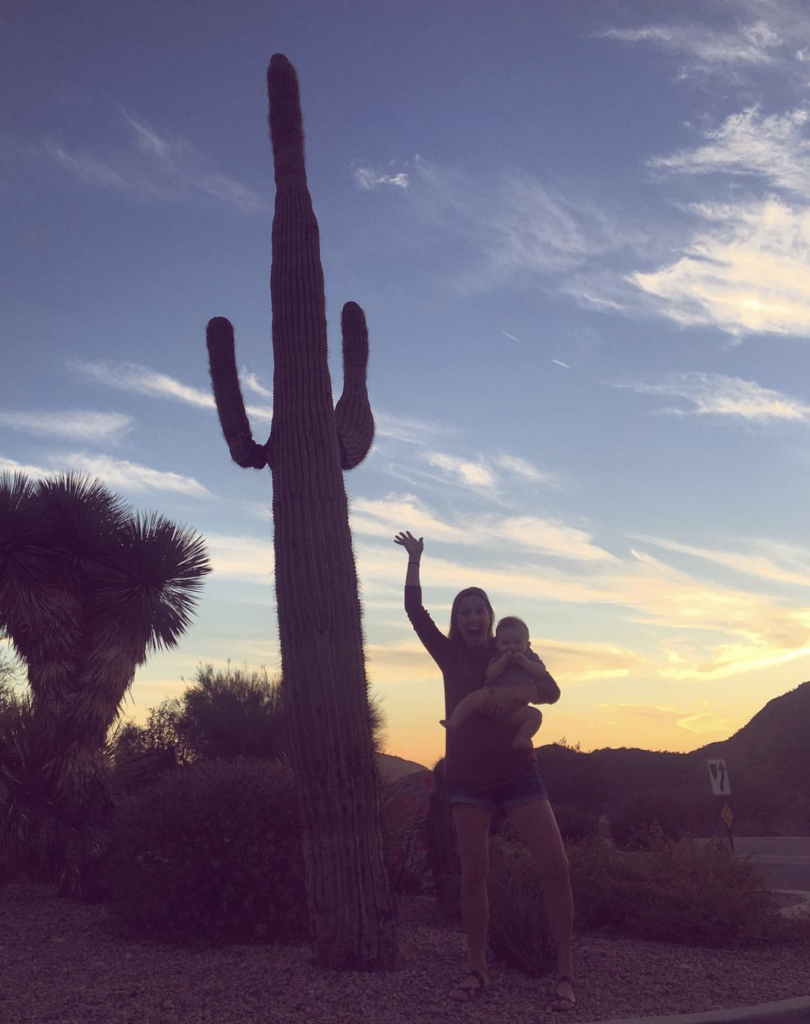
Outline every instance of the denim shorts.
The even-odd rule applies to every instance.
[[[452,782],[448,782],[448,803],[466,803],[501,811],[505,809],[518,806],[540,800],[548,799],[536,762],[527,766],[518,778],[506,785],[487,791],[478,791]]]

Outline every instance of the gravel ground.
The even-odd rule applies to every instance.
[[[401,897],[399,925],[400,965],[398,971],[381,975],[328,972],[311,967],[309,946],[235,946],[199,952],[159,943],[123,938],[105,907],[60,899],[46,887],[10,883],[0,889],[0,1019],[6,1024],[249,1024],[254,1021],[340,1024],[359,1021],[424,1024],[450,1019],[510,1023],[563,1018],[544,1009],[551,994],[551,978],[535,979],[493,963],[486,998],[470,1005],[451,1003],[445,993],[465,972],[465,942],[462,928],[443,925],[431,896]],[[699,949],[659,942],[588,935],[576,938],[577,1007],[563,1017],[577,1024],[613,1018],[711,1010],[809,994],[810,990],[810,949],[796,946],[746,950]]]

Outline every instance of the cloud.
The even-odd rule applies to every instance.
[[[63,455],[50,455],[47,460],[52,464],[48,467],[19,463],[11,459],[0,457],[0,472],[23,473],[34,479],[44,479],[59,473],[73,471],[87,474],[114,488],[128,493],[159,492],[168,491],[194,497],[211,497],[211,493],[201,484],[193,478],[167,471],[162,471],[124,460],[115,460],[108,456],[74,452]]]
[[[555,487],[559,486],[555,479],[552,475],[542,471],[528,461],[518,456],[503,453],[494,460],[499,467],[523,479]]]
[[[76,410],[57,412],[28,412],[8,410],[0,412],[0,423],[15,430],[39,436],[59,437],[77,440],[104,441],[116,440],[130,429],[133,423],[132,417],[121,414]]]
[[[696,232],[680,258],[656,271],[632,273],[627,280],[656,301],[659,312],[685,326],[713,325],[736,337],[751,333],[810,336],[810,208],[792,208],[774,197],[735,204],[694,204],[690,209],[710,224],[708,228]]]
[[[231,579],[267,585],[274,584],[274,547],[272,541],[248,535],[226,535],[214,533],[206,533],[206,544],[214,575]]]
[[[504,172],[492,178],[443,167],[418,156],[415,161],[414,208],[421,212],[424,222],[457,238],[472,255],[472,264],[458,276],[457,284],[464,291],[484,290],[499,284],[527,283],[537,275],[556,275],[569,273],[594,256],[627,244],[629,235],[625,227],[607,217],[603,210],[581,196],[563,196],[554,193],[537,179],[517,171]]]
[[[580,529],[568,526],[558,521],[527,516],[511,517],[504,518],[491,515],[479,517],[482,542],[488,536],[506,540],[523,549],[582,562],[611,562],[616,560],[613,555],[594,544],[591,535]]]
[[[375,439],[382,438],[413,444],[425,444],[433,440],[437,437],[445,437],[458,434],[458,428],[453,425],[426,420],[399,416],[388,412],[375,410],[374,414],[375,426]]]
[[[410,184],[408,173],[402,172],[392,175],[380,173],[369,167],[359,166],[354,169],[353,174],[356,185],[362,191],[372,191],[384,187],[392,187],[407,190]]]
[[[505,331],[500,332],[506,337],[518,343],[520,343],[520,339],[513,335]]]
[[[105,385],[129,392],[177,400],[197,407],[215,410],[216,406],[212,394],[184,384],[171,376],[131,363],[115,365],[102,361],[96,362],[79,362],[74,365],[87,376]],[[255,406],[247,405],[245,410],[251,418],[263,420],[272,420],[272,409],[265,406]]]
[[[44,479],[53,474],[54,470],[50,470],[31,464],[21,463],[6,457],[0,456],[0,473],[16,474],[21,473],[33,479],[37,480]]]
[[[243,367],[239,376],[241,386],[254,393],[264,397],[272,399],[273,395],[272,389],[267,388],[259,381],[258,377],[255,373],[248,371]]]
[[[101,455],[90,455],[83,453],[70,453],[58,459],[59,467],[86,473],[99,479],[110,486],[126,492],[161,492],[168,491],[194,497],[210,497],[211,493],[194,478],[168,471],[156,470],[150,467]]]
[[[594,544],[591,536],[586,532],[557,521],[528,516],[513,516],[470,514],[459,516],[454,523],[443,522],[437,514],[410,493],[379,499],[355,498],[351,504],[351,526],[355,534],[385,538],[392,541],[396,533],[406,529],[415,535],[428,537],[431,543],[450,543],[501,553],[506,550],[537,552],[582,562],[614,562],[614,556]]]
[[[651,167],[686,174],[726,173],[736,175],[757,176],[766,180],[773,186],[793,192],[805,197],[810,196],[810,140],[806,137],[810,111],[805,108],[798,108],[785,113],[762,116],[760,105],[754,105],[730,116],[717,128],[704,131],[706,144],[670,155],[651,158],[648,162]]]
[[[550,360],[555,364],[561,367],[566,369],[570,369],[570,365],[557,359],[553,358]]]
[[[622,28],[612,27],[592,33],[596,37],[631,43],[649,43],[664,51],[687,56],[694,67],[706,70],[735,65],[768,65],[774,62],[777,52],[783,44],[782,37],[761,19],[727,29],[714,29],[705,24],[691,23],[675,25],[651,25],[635,28]]]
[[[209,162],[193,144],[182,138],[163,135],[138,115],[120,108],[119,113],[130,134],[125,145],[103,156],[91,151],[78,152],[59,140],[47,139],[37,151],[44,157],[90,186],[117,191],[137,197],[178,202],[211,201],[233,207],[246,214],[252,214],[266,210],[268,206],[266,199],[248,186],[210,167]]]
[[[674,409],[664,410],[672,413],[735,418],[760,423],[783,421],[805,423],[810,422],[810,406],[797,399],[750,381],[718,374],[698,372],[672,373],[658,383],[638,382],[613,383],[612,387],[628,389],[640,394],[681,398],[693,405],[689,410]]]
[[[450,479],[474,490],[493,490],[497,483],[497,476],[481,457],[475,462],[463,458],[431,450],[422,453],[422,457],[431,465],[444,471]]]
[[[776,547],[777,558],[783,560],[782,566],[773,558],[763,554],[716,550],[685,544],[669,539],[643,535],[634,538],[644,543],[649,543],[664,549],[697,557],[742,573],[753,575],[772,582],[788,583],[804,587],[810,587],[810,553],[791,548],[788,553]],[[765,542],[758,542],[760,547],[774,547]],[[786,568],[784,564],[785,555],[791,568]]]

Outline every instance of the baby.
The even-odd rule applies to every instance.
[[[499,620],[495,634],[495,645],[499,653],[490,660],[486,675],[488,685],[467,695],[456,706],[450,718],[440,723],[452,732],[475,711],[483,712],[493,686],[523,685],[546,674],[544,663],[530,648],[530,640],[528,626],[518,618],[510,616]],[[512,745],[516,749],[533,750],[532,738],[540,727],[543,718],[540,710],[527,704],[514,709],[502,720],[518,729]]]

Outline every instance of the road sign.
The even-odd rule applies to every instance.
[[[721,758],[708,758],[707,762],[713,794],[717,796],[723,796],[731,794],[730,787],[725,760]]]
[[[729,830],[731,829],[733,818],[733,814],[728,804],[724,803],[723,807],[720,813],[720,818]]]

